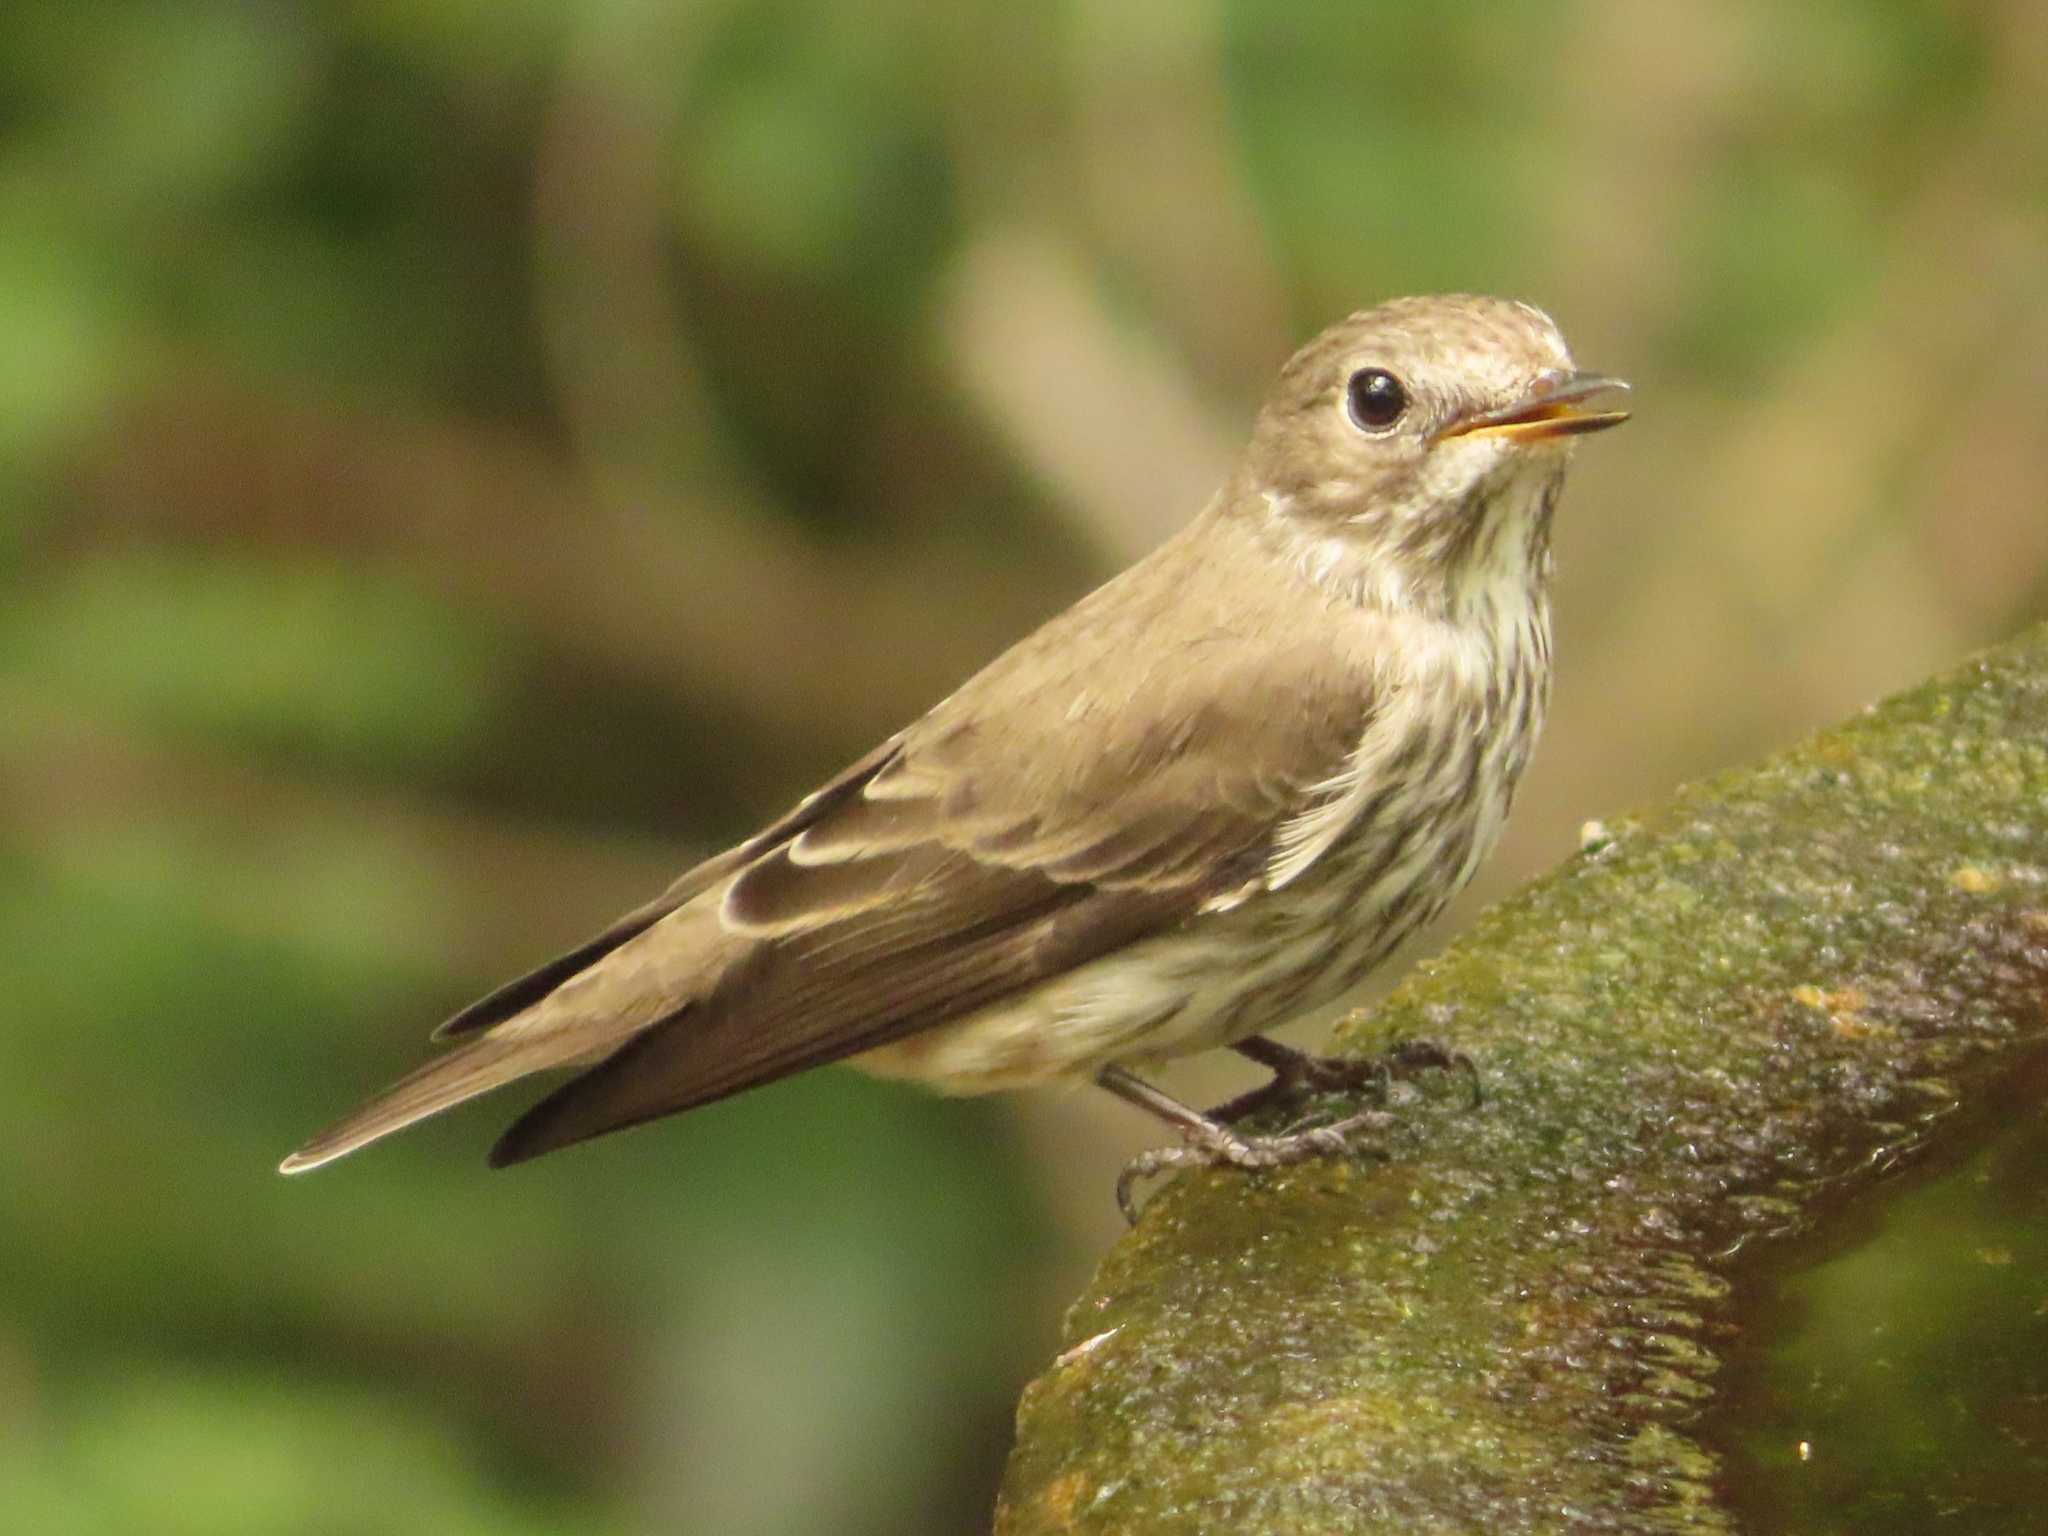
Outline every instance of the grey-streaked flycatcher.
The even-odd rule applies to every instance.
[[[938,705],[748,840],[700,865],[588,942],[474,1003],[437,1031],[454,1045],[284,1160],[287,1173],[313,1168],[432,1114],[535,1072],[581,1069],[511,1125],[490,1158],[505,1165],[839,1059],[965,1094],[1088,1076],[1173,1123],[1187,1145],[1147,1166],[1199,1160],[1262,1166],[1338,1149],[1354,1120],[1295,1136],[1246,1136],[1159,1093],[1132,1070],[1170,1055],[1228,1043],[1300,1083],[1310,1061],[1256,1032],[1347,991],[1461,890],[1495,842],[1542,723],[1550,679],[1550,528],[1574,437],[1626,419],[1586,403],[1621,382],[1577,371],[1554,322],[1532,306],[1483,296],[1394,300],[1334,325],[1288,361],[1231,478],[1180,534],[1014,646]]]

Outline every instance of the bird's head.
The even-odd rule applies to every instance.
[[[1625,421],[1626,411],[1589,409],[1592,397],[1627,388],[1619,379],[1577,371],[1562,336],[1549,316],[1527,304],[1489,297],[1456,295],[1395,300],[1352,316],[1316,337],[1289,361],[1253,432],[1239,504],[1262,519],[1312,578],[1359,601],[1395,610],[1422,608],[1451,612],[1503,585],[1540,588],[1549,570],[1549,520],[1575,437]]]

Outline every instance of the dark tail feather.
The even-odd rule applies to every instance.
[[[678,1087],[675,1058],[690,1047],[686,1030],[697,1021],[680,1015],[648,1030],[595,1067],[555,1089],[516,1120],[492,1147],[488,1161],[493,1168],[510,1166],[612,1131],[623,1129],[739,1091],[746,1083],[696,1095]]]

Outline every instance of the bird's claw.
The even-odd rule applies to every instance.
[[[1384,1129],[1393,1118],[1380,1109],[1368,1109],[1328,1125],[1295,1130],[1274,1136],[1242,1136],[1215,1121],[1183,1128],[1184,1145],[1154,1149],[1129,1160],[1115,1184],[1118,1207],[1129,1224],[1135,1227],[1140,1212],[1134,1196],[1137,1184],[1162,1173],[1200,1167],[1231,1166],[1249,1170],[1268,1169],[1326,1157],[1358,1153],[1383,1158],[1387,1155],[1376,1148],[1354,1148],[1348,1139],[1357,1131]]]
[[[1165,1173],[1196,1167],[1231,1166],[1251,1170],[1282,1166],[1319,1157],[1363,1153],[1383,1158],[1387,1155],[1376,1148],[1353,1148],[1348,1138],[1358,1130],[1383,1129],[1394,1119],[1385,1109],[1391,1084],[1434,1070],[1456,1070],[1468,1075],[1473,1109],[1483,1103],[1479,1071],[1470,1056],[1426,1040],[1400,1041],[1370,1059],[1316,1056],[1262,1037],[1251,1037],[1236,1046],[1241,1053],[1273,1070],[1273,1080],[1199,1116],[1188,1110],[1175,1122],[1184,1144],[1145,1152],[1127,1163],[1116,1182],[1117,1204],[1130,1225],[1137,1222],[1136,1186],[1143,1181]],[[1273,1136],[1246,1136],[1231,1127],[1252,1114],[1279,1108],[1296,1109],[1320,1095],[1372,1093],[1375,1106],[1328,1125],[1294,1129]]]
[[[1295,1109],[1318,1095],[1374,1093],[1381,1105],[1386,1104],[1391,1083],[1409,1079],[1431,1070],[1460,1070],[1469,1076],[1474,1109],[1483,1101],[1477,1064],[1462,1051],[1451,1051],[1431,1040],[1402,1040],[1391,1045],[1379,1055],[1363,1059],[1315,1055],[1257,1035],[1235,1045],[1236,1050],[1274,1073],[1271,1081],[1206,1112],[1209,1120],[1229,1125],[1269,1108]]]
[[[1395,1080],[1405,1080],[1431,1070],[1458,1071],[1466,1075],[1470,1089],[1470,1108],[1476,1110],[1484,1104],[1482,1079],[1474,1060],[1463,1051],[1451,1051],[1432,1040],[1402,1040],[1391,1045],[1377,1058],[1362,1064],[1376,1069],[1383,1084]]]

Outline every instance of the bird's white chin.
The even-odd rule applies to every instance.
[[[1344,603],[1396,615],[1417,614],[1457,622],[1487,613],[1515,612],[1542,602],[1551,567],[1550,530],[1552,511],[1562,487],[1569,445],[1475,441],[1438,457],[1405,506],[1382,504],[1369,513],[1335,520],[1302,518],[1287,497],[1267,492],[1271,524],[1285,530],[1285,549],[1302,578]]]

